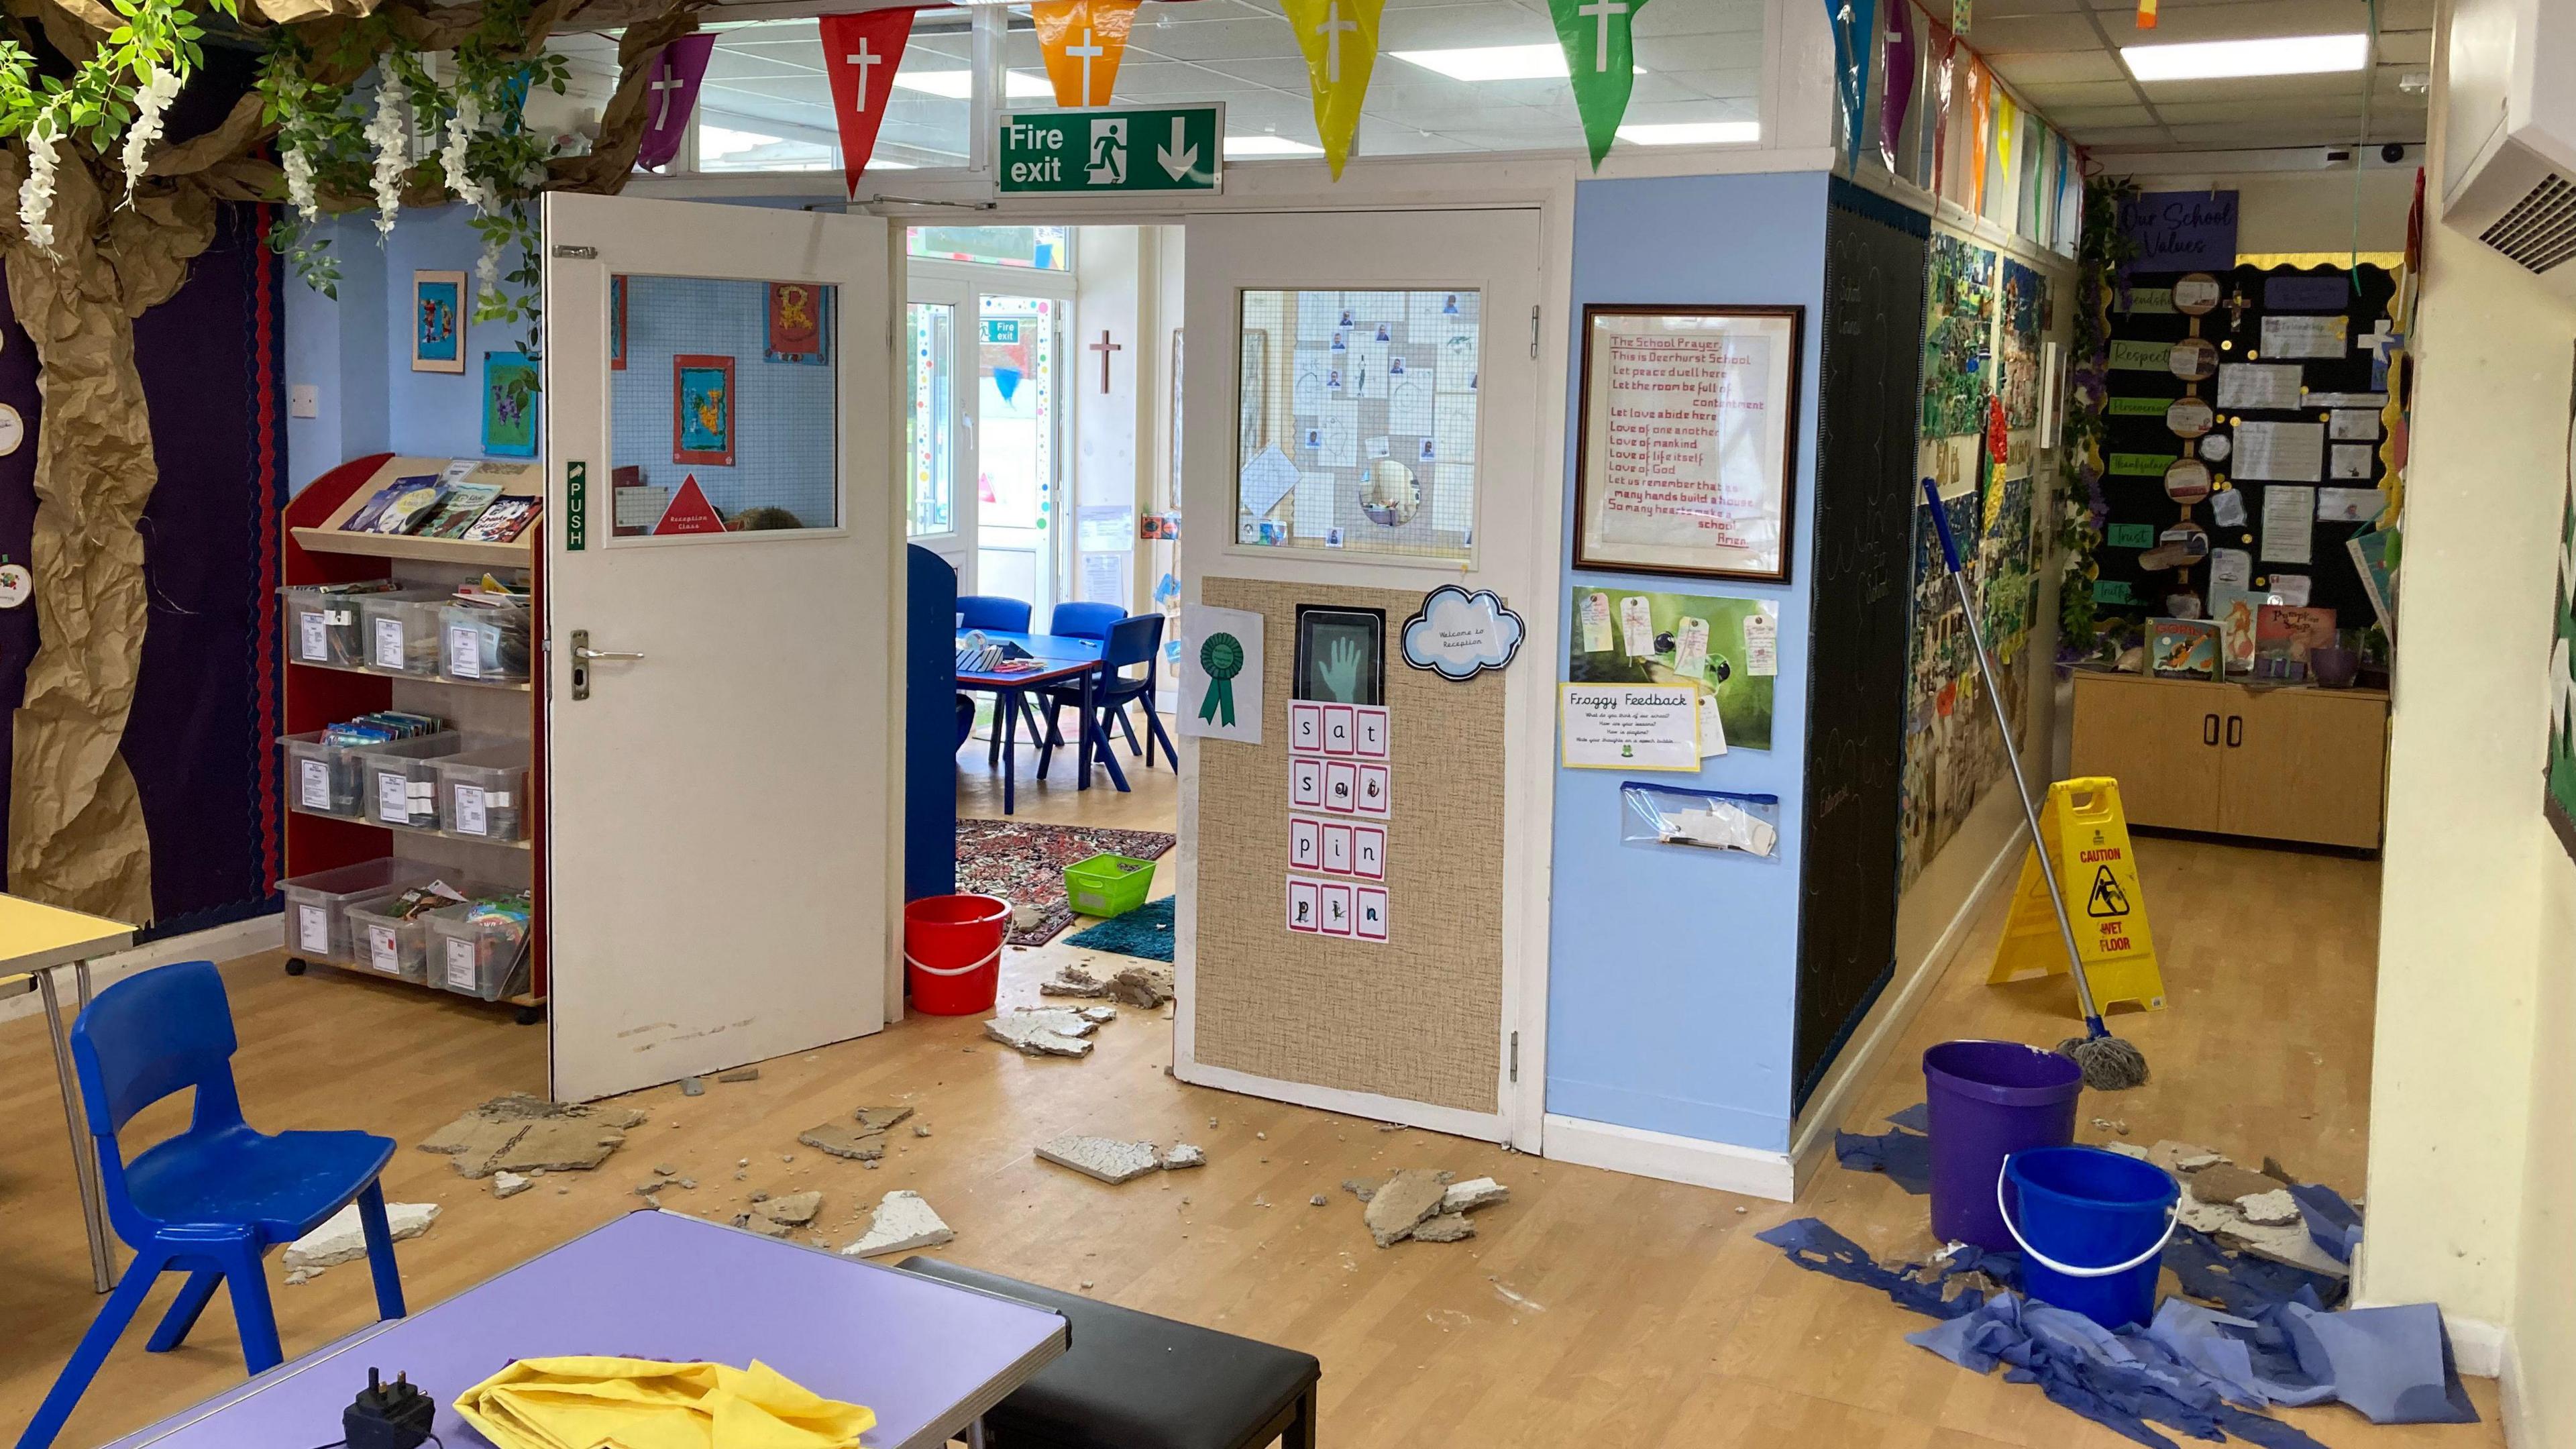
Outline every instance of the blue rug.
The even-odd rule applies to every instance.
[[[1169,963],[1174,960],[1174,919],[1175,897],[1168,896],[1151,901],[1121,916],[1112,918],[1066,937],[1066,945]]]

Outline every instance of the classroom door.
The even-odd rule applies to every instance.
[[[1185,1080],[1536,1149],[1542,1124],[1535,966],[1543,953],[1556,630],[1557,469],[1536,466],[1546,442],[1536,354],[1542,230],[1534,209],[1194,216],[1186,230],[1189,381],[1184,398],[1183,589],[1191,602],[1261,615],[1260,740],[1183,738],[1176,1074]],[[1403,626],[1442,585],[1500,595],[1525,631],[1514,663],[1457,682],[1403,662]],[[1177,701],[1184,723],[1232,708],[1232,686]],[[1184,659],[1244,659],[1211,639],[1182,638]]]
[[[885,221],[860,216],[552,193],[545,198],[546,752],[548,807],[543,875],[550,932],[552,1089],[561,1100],[591,1099],[874,1032],[886,1022],[900,893],[903,576],[903,500],[894,483],[893,268]]]
[[[1062,326],[1067,304],[1053,298],[983,292],[978,297],[975,397],[977,451],[977,592],[1030,601],[1041,621],[1057,598],[1055,582],[1063,425]]]
[[[952,280],[914,276],[908,286],[903,359],[908,411],[905,463],[910,541],[938,554],[957,573],[959,594],[977,593],[977,421],[975,376],[979,331],[972,288]]]

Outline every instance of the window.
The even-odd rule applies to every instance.
[[[825,284],[622,274],[611,286],[611,438],[614,534],[619,537],[838,527],[839,516],[837,288]]]
[[[943,303],[910,303],[908,310],[910,408],[907,458],[909,463],[909,533],[915,537],[955,531],[953,488],[953,398],[954,307]]]
[[[1451,560],[1473,558],[1482,297],[1472,289],[1412,291],[1245,291],[1240,305],[1237,543],[1251,546],[1333,550]]]
[[[1057,226],[991,227],[916,227],[907,229],[907,251],[911,257],[1054,271],[1071,270],[1071,228]]]

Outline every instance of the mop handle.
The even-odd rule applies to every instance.
[[[1990,702],[1996,716],[2016,791],[2031,833],[2033,853],[2039,863],[2070,962],[2070,968],[2088,1026],[2100,1031],[2100,1022],[2053,862],[2046,848],[2040,820],[2027,789],[2014,734],[1984,641],[1946,513],[1934,479],[1927,477],[1921,480],[1948,570],[1958,598]]]

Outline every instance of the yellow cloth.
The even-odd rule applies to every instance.
[[[453,1406],[471,1425],[503,1449],[844,1449],[877,1422],[870,1408],[822,1398],[756,1360],[747,1370],[711,1363],[672,1363],[608,1357],[560,1357],[520,1360],[462,1394]]]

